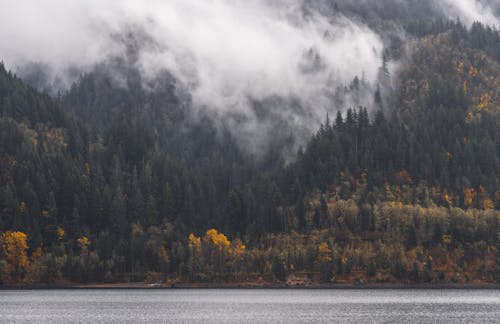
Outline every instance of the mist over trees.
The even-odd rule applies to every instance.
[[[190,282],[260,282],[285,281],[290,273],[306,277],[315,282],[362,283],[372,282],[437,283],[499,283],[500,183],[500,31],[494,26],[452,15],[437,1],[408,2],[388,1],[341,1],[301,2],[299,23],[311,22],[345,36],[323,34],[316,44],[336,52],[343,46],[337,42],[353,35],[370,41],[373,47],[347,47],[354,50],[372,51],[340,62],[346,72],[333,80],[336,64],[327,60],[338,56],[312,48],[300,54],[298,79],[284,81],[285,92],[275,83],[280,73],[270,73],[263,83],[273,86],[264,90],[253,74],[233,86],[249,86],[229,93],[245,100],[216,108],[200,101],[203,97],[196,89],[213,89],[214,98],[221,95],[218,87],[198,88],[178,76],[184,75],[163,67],[151,75],[144,73],[144,62],[154,62],[153,56],[141,57],[159,43],[136,31],[118,37],[127,55],[111,55],[87,69],[73,70],[74,82],[67,88],[55,88],[50,65],[24,64],[20,79],[9,65],[0,64],[0,283],[9,284],[23,283],[149,281]],[[486,17],[497,17],[495,3],[471,4]],[[336,23],[317,23],[316,9]],[[364,71],[362,62],[375,64]],[[216,71],[220,66],[209,60]]]

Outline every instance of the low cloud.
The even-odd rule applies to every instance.
[[[494,3],[486,0],[441,0],[437,2],[441,5],[442,10],[452,19],[459,18],[468,26],[477,21],[493,26],[500,27],[500,18],[495,13],[495,7],[493,7]]]
[[[155,0],[135,1],[131,0],[111,1],[89,0],[82,1],[48,0],[44,1],[32,0],[18,1],[3,0],[0,24],[0,55],[8,68],[20,70],[32,61],[43,66],[53,78],[58,78],[60,85],[68,86],[75,76],[69,71],[90,71],[97,64],[111,57],[116,57],[125,54],[125,47],[117,35],[140,29],[149,39],[148,44],[138,49],[134,67],[140,70],[145,80],[154,78],[159,71],[168,70],[191,94],[193,105],[233,124],[228,116],[237,115],[247,123],[239,129],[246,131],[248,137],[267,137],[275,126],[274,122],[260,119],[255,110],[255,102],[272,102],[265,109],[277,109],[268,116],[279,116],[292,127],[314,130],[329,111],[333,110],[331,96],[336,86],[347,83],[355,77],[363,75],[368,82],[374,82],[380,65],[383,45],[378,35],[362,24],[340,15],[326,17],[317,12],[303,10],[304,2],[299,0],[245,1],[217,0]],[[260,146],[266,140],[252,140],[254,146]]]

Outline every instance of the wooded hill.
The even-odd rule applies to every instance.
[[[285,165],[279,149],[288,139],[278,137],[264,157],[254,157],[241,150],[231,132],[219,129],[209,116],[190,121],[176,91],[175,82],[168,73],[158,78],[155,90],[145,89],[138,73],[119,62],[113,69],[121,69],[128,86],[117,85],[104,67],[85,75],[59,98],[38,92],[0,65],[0,227],[1,235],[0,279],[3,284],[53,282],[62,279],[80,282],[107,282],[151,279],[216,282],[238,282],[261,277],[283,281],[288,273],[303,273],[320,282],[366,282],[500,282],[498,243],[500,236],[500,124],[500,33],[478,23],[468,29],[458,22],[410,23],[406,31],[413,36],[412,48],[399,73],[391,76],[382,68],[382,76],[393,82],[380,85],[374,97],[375,112],[363,107],[350,107],[344,113],[333,111],[303,149],[299,150],[295,161]],[[397,55],[388,50],[386,59]]]

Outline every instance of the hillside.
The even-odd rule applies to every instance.
[[[0,65],[0,74],[0,281],[4,284],[54,283],[64,279],[74,282],[125,282],[132,281],[207,282],[284,281],[290,273],[311,278],[313,282],[357,283],[499,283],[500,193],[500,31],[477,23],[468,28],[458,22],[423,22],[406,26],[409,36],[408,55],[402,55],[403,46],[386,49],[372,107],[346,107],[345,111],[332,110],[320,128],[288,164],[282,150],[295,146],[287,124],[276,122],[276,135],[261,156],[244,150],[236,131],[202,110],[194,117],[190,98],[167,71],[154,80],[145,80],[128,62],[99,67],[83,76],[59,97],[37,91]],[[364,80],[356,77],[344,91],[358,94]],[[399,57],[400,68],[390,75],[385,63]],[[274,115],[262,112],[260,123]]]

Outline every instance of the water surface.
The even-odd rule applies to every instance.
[[[296,290],[194,289],[190,290],[10,290],[0,291],[0,323],[6,323],[500,323],[500,290]]]

